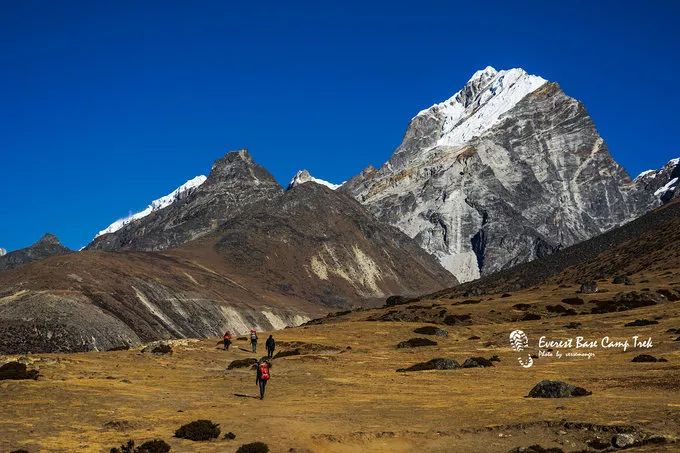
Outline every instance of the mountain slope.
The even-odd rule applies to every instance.
[[[44,259],[53,256],[57,256],[72,253],[72,251],[61,244],[58,238],[52,234],[46,233],[43,237],[31,246],[0,255],[0,271],[10,270],[32,262]]]
[[[387,163],[378,170],[369,168],[340,188],[363,203],[380,219],[396,226],[415,239],[461,281],[468,281],[548,254],[591,237],[630,220],[659,204],[653,195],[637,189],[626,173],[613,159],[582,104],[564,94],[557,85],[517,69],[502,71],[487,68],[474,74],[464,88],[447,101],[420,112],[410,123],[402,143]]]
[[[204,183],[207,178],[202,175],[193,178],[182,185],[169,194],[153,201],[143,210],[116,221],[100,232],[95,237],[109,233],[113,233],[119,230],[128,224],[147,216],[153,212],[165,208],[174,203],[188,196],[199,186]]]
[[[222,225],[215,233],[181,248],[182,253],[198,253],[197,248],[215,250],[226,263],[233,263],[237,269],[254,282],[268,282],[272,291],[278,289],[288,294],[328,306],[342,307],[356,299],[382,298],[391,294],[418,294],[419,288],[440,286],[446,282],[456,283],[455,278],[438,264],[436,260],[396,228],[378,222],[355,199],[316,183],[305,183],[291,189],[270,202],[262,202]]]
[[[666,203],[675,198],[680,197],[680,190],[677,189],[680,187],[680,158],[676,158],[671,160],[659,170],[648,170],[642,173],[635,178],[634,182],[638,189],[645,192],[653,194],[653,196],[658,197],[661,202]]]
[[[101,250],[162,250],[180,245],[215,230],[219,224],[239,213],[249,205],[258,201],[272,198],[283,190],[267,170],[255,163],[246,150],[231,152],[215,162],[207,179],[186,195],[163,208],[156,210],[137,220],[132,221],[116,231],[96,237],[86,248]]]
[[[519,290],[546,283],[580,283],[586,281],[612,278],[617,275],[623,275],[648,271],[662,270],[680,266],[680,200],[673,201],[646,214],[624,225],[540,259],[513,267],[465,284],[437,293],[439,295],[483,294]]]
[[[132,238],[131,244],[163,244],[197,232],[180,226],[179,233],[156,230],[159,215],[166,219],[169,212],[205,214],[212,205],[231,196],[233,200],[246,200],[244,207],[236,207],[230,218],[213,227],[199,238],[163,252],[89,250],[44,260],[0,275],[0,352],[105,350],[113,347],[161,339],[220,335],[225,329],[242,334],[252,327],[259,329],[278,329],[297,324],[330,311],[365,305],[392,294],[420,294],[456,284],[455,278],[411,239],[395,228],[378,222],[362,205],[349,196],[313,182],[307,182],[284,192],[276,189],[276,194],[253,201],[253,185],[243,184],[238,191],[232,181],[228,192],[201,192],[219,172],[213,171],[208,180],[191,195],[122,228],[123,237],[116,232],[101,237]],[[206,226],[203,218],[185,216],[183,222]],[[239,159],[243,156],[232,154],[226,157]],[[258,168],[251,162],[244,168]]]

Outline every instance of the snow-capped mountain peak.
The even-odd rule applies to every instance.
[[[519,68],[497,71],[493,67],[489,66],[484,69],[475,72],[463,88],[446,101],[432,106],[418,113],[416,117],[430,115],[443,121],[443,126],[436,146],[458,146],[465,143],[475,136],[478,136],[498,123],[504,114],[510,110],[527,95],[539,88],[548,81],[538,76],[532,75]]]
[[[299,170],[296,174],[291,180],[288,186],[288,190],[298,185],[308,182],[313,182],[318,184],[323,185],[333,190],[335,190],[342,186],[344,182],[340,184],[336,184],[317,178],[313,177],[307,170]]]
[[[168,206],[192,192],[206,181],[207,177],[203,175],[199,175],[189,180],[170,193],[160,198],[153,201],[142,211],[130,215],[124,218],[119,219],[97,234],[95,238],[108,233],[112,233],[119,230],[133,221],[143,218],[155,211],[162,209]]]
[[[6,249],[2,248],[0,248],[0,256],[2,256],[6,254],[7,253]]]

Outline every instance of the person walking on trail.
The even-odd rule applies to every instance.
[[[231,333],[228,331],[226,331],[223,336],[223,339],[224,345],[223,349],[228,351],[230,346],[232,337],[231,338]]]
[[[266,360],[262,360],[257,363],[257,368],[256,383],[259,387],[260,397],[261,400],[264,399],[265,391],[267,383],[270,378],[270,372],[271,364]]]
[[[251,329],[250,332],[250,337],[252,349],[252,352],[257,352],[257,342],[258,338],[257,333],[255,329]]]
[[[268,339],[266,341],[266,346],[268,357],[269,359],[273,358],[275,347],[276,346],[275,341],[272,335],[269,335]]]

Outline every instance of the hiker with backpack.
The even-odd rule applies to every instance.
[[[267,383],[270,378],[270,372],[271,364],[266,360],[262,360],[257,363],[256,383],[259,387],[260,397],[261,401],[264,398],[266,386]]]
[[[272,335],[269,335],[268,339],[266,341],[266,346],[268,357],[269,359],[273,358],[275,347],[275,341]]]
[[[232,337],[229,331],[226,331],[223,336],[223,345],[224,343],[223,349],[228,351],[230,346]]]
[[[250,338],[251,342],[252,350],[253,353],[257,352],[257,342],[258,338],[257,333],[255,329],[251,329],[250,332]]]

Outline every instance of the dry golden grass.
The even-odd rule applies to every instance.
[[[294,448],[320,452],[382,451],[391,452],[431,451],[435,452],[506,451],[514,447],[538,444],[574,451],[585,448],[585,441],[604,434],[563,424],[562,420],[600,425],[630,425],[639,430],[672,438],[680,436],[680,344],[667,329],[680,327],[679,301],[618,313],[545,318],[537,321],[516,322],[509,319],[521,313],[510,308],[517,303],[553,304],[574,295],[575,287],[561,289],[553,285],[486,300],[474,305],[454,305],[461,300],[423,301],[418,304],[440,303],[452,312],[471,313],[474,324],[463,326],[441,326],[449,330],[449,338],[432,337],[439,346],[396,350],[396,343],[417,336],[411,331],[424,323],[368,322],[361,320],[386,309],[356,312],[328,323],[274,332],[278,342],[298,341],[351,349],[340,353],[299,355],[275,360],[265,401],[235,394],[257,394],[253,370],[224,370],[231,360],[252,356],[245,341],[236,341],[231,351],[222,351],[215,338],[175,346],[173,355],[157,356],[136,351],[100,352],[69,354],[38,354],[28,357],[44,376],[38,381],[0,381],[3,415],[0,421],[0,452],[24,447],[30,451],[106,451],[132,437],[138,442],[159,437],[172,444],[173,451],[230,452],[245,442],[264,441],[277,453]],[[636,334],[653,337],[654,347],[648,351],[596,350],[594,359],[538,359],[532,368],[522,369],[506,338],[516,327],[526,331],[534,348],[539,336],[629,337]],[[233,441],[192,442],[171,437],[178,426],[202,417],[220,423],[223,434],[232,430],[238,437]],[[436,357],[450,357],[461,363],[470,356],[501,357],[495,367],[404,373],[394,370]],[[525,399],[533,385],[543,379],[560,379],[592,390],[592,396],[566,399]],[[583,297],[587,299],[611,297],[616,292],[668,286],[678,279],[678,271],[664,275],[633,276],[634,281],[650,280],[633,286],[603,284],[608,293]],[[630,363],[639,352],[669,359],[667,363]],[[642,327],[623,327],[634,319],[660,317],[659,324]],[[672,451],[678,444],[642,447],[634,451]],[[579,329],[563,328],[570,320],[583,323]],[[475,334],[480,340],[467,340]]]

